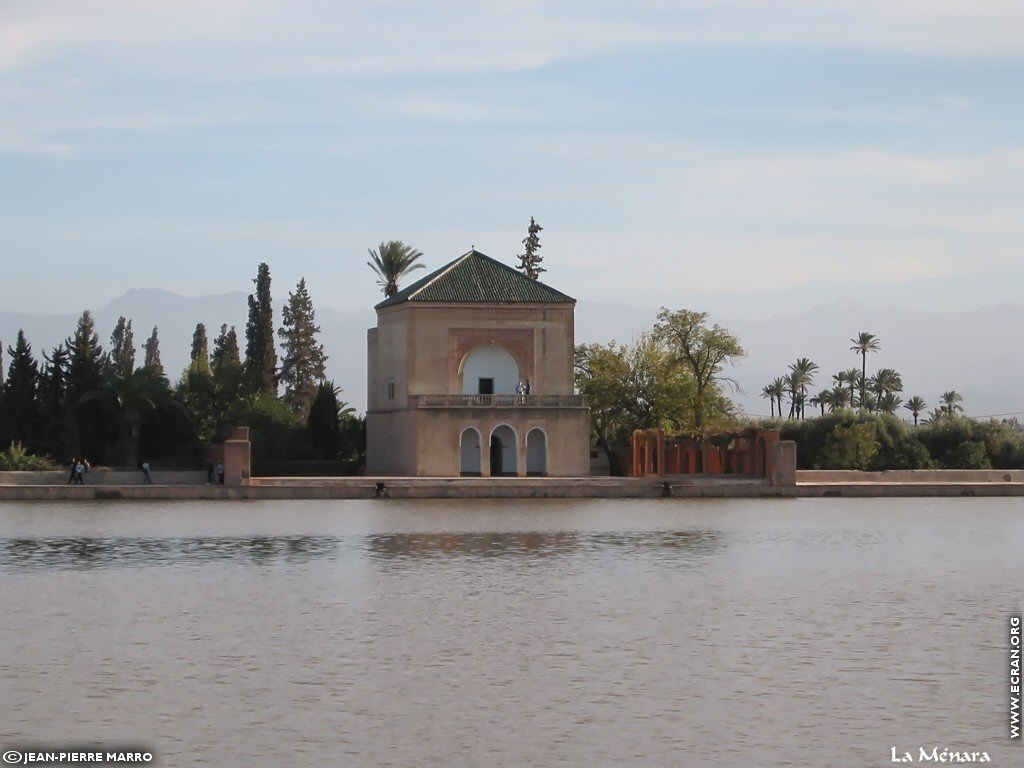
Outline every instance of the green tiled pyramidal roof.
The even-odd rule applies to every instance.
[[[529,277],[475,250],[467,253],[400,291],[395,295],[376,305],[376,310],[407,302],[504,303],[574,303],[575,299]]]

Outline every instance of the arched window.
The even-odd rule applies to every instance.
[[[468,427],[462,431],[460,438],[460,475],[477,476],[481,475],[481,439],[480,434],[474,427]]]
[[[526,467],[528,475],[542,476],[547,474],[546,456],[547,452],[546,437],[545,433],[539,428],[534,428],[527,434],[527,448]]]
[[[491,434],[490,441],[490,475],[495,476],[515,476],[517,472],[517,436],[512,428],[504,424],[495,428]]]
[[[521,381],[519,368],[515,360],[506,350],[496,346],[480,346],[471,351],[463,364],[462,385],[462,394],[513,394],[517,385]]]

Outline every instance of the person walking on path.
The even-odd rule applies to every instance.
[[[76,481],[76,467],[78,462],[76,458],[72,458],[70,464],[70,470],[68,479],[66,484],[74,484]]]
[[[208,461],[206,470],[207,476],[207,484],[213,484],[214,474],[214,465],[212,461]]]
[[[225,478],[225,469],[223,463],[218,463],[216,468],[217,480],[218,484],[223,485]]]
[[[150,475],[150,466],[148,461],[144,461],[141,466],[142,471],[143,475],[143,482],[147,484],[151,484],[152,482]]]
[[[80,485],[84,485],[85,465],[80,461],[76,463],[74,471],[75,471],[75,477],[76,479],[75,484]]]

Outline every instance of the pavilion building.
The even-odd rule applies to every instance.
[[[589,411],[584,396],[573,393],[574,299],[473,249],[377,305],[377,327],[368,330],[367,474],[414,476],[583,476],[589,473]]]

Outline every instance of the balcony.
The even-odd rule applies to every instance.
[[[499,408],[578,408],[587,406],[587,397],[583,395],[565,395],[533,394],[529,395],[503,394],[492,394],[488,395],[478,394],[431,394],[427,395],[409,395],[407,399],[409,408],[441,408],[464,407]]]

